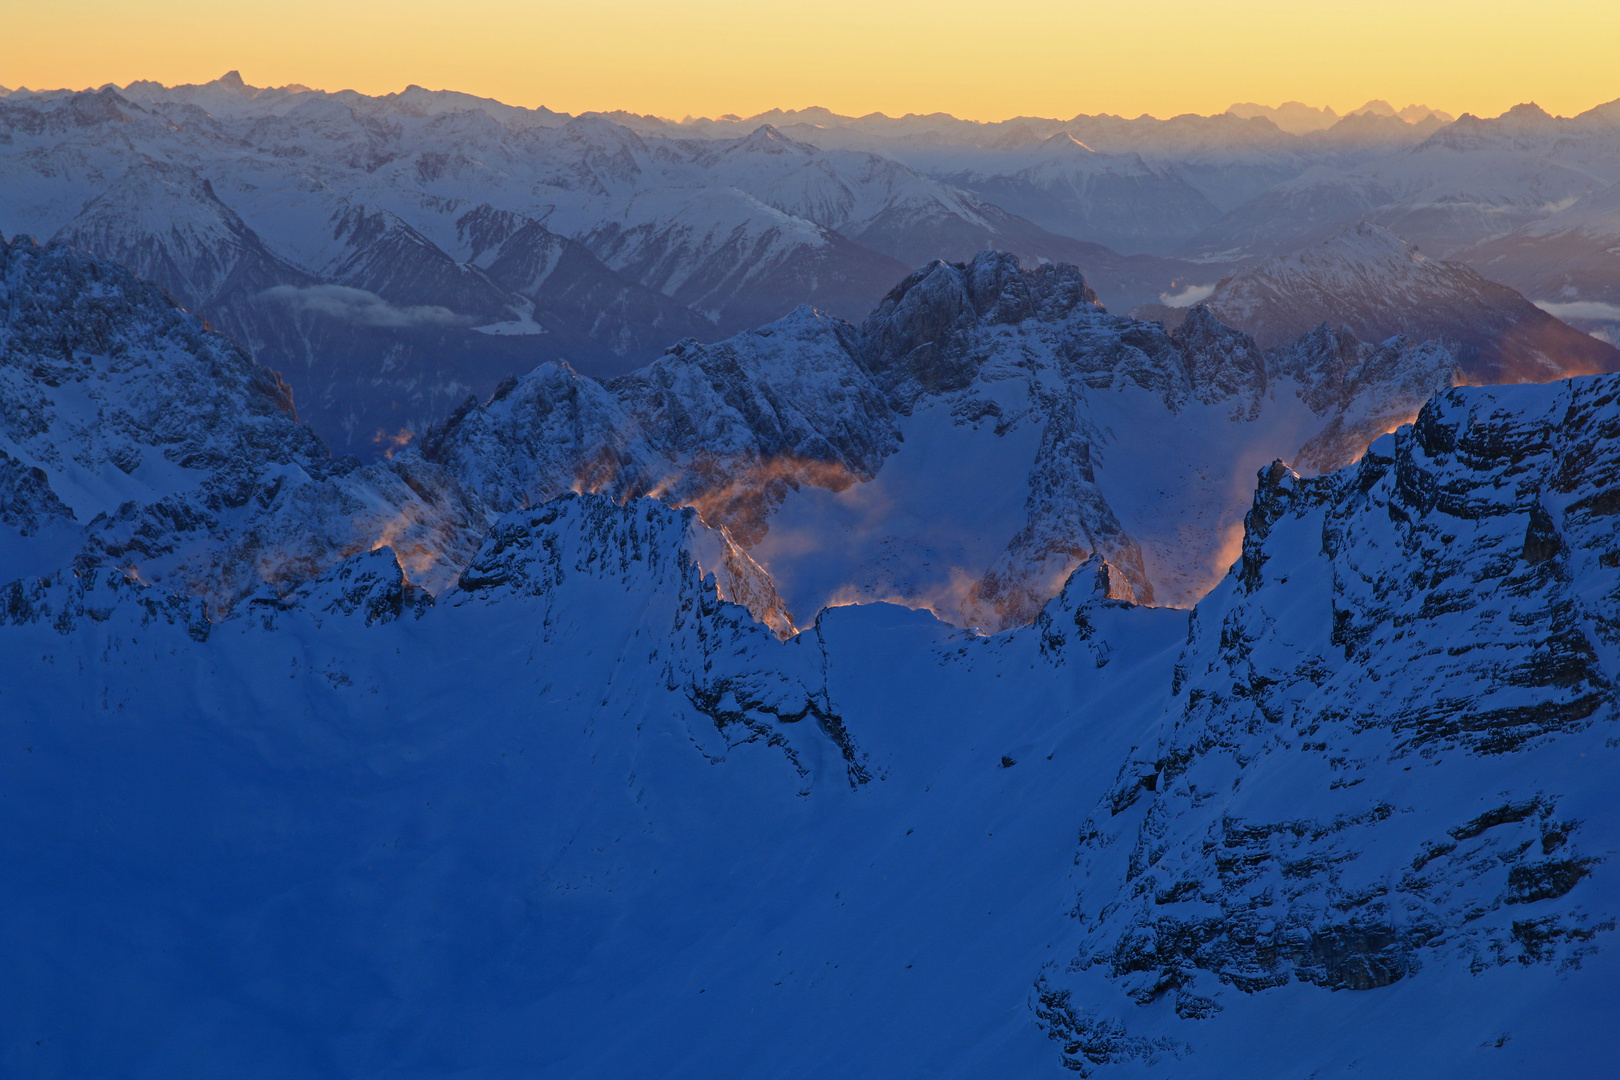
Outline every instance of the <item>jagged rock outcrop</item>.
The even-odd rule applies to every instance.
[[[571,489],[626,498],[647,495],[698,508],[707,523],[724,526],[775,574],[794,615],[803,622],[824,604],[850,598],[888,598],[928,608],[961,625],[993,630],[1029,622],[1082,559],[1097,551],[1117,567],[1138,600],[1188,604],[1225,570],[1224,538],[1237,527],[1243,509],[1232,472],[1282,455],[1310,470],[1331,469],[1354,459],[1370,439],[1411,417],[1433,390],[1450,382],[1454,364],[1440,348],[1389,341],[1376,348],[1324,329],[1269,355],[1200,306],[1174,332],[1102,311],[1078,269],[1058,264],[1023,270],[1012,256],[984,252],[969,264],[929,264],[898,285],[859,328],[809,309],[712,347],[686,342],[643,370],[604,384],[552,366],[507,383],[484,405],[472,400],[424,439],[423,451],[498,509],[535,505]],[[1142,485],[1167,470],[1192,476],[1153,492]],[[959,469],[964,482],[952,498],[938,487]],[[953,465],[923,463],[922,456],[961,455]],[[931,521],[929,535],[913,535],[919,518]],[[819,560],[800,572],[807,549]]]
[[[1361,992],[1419,976],[1427,966],[1478,973],[1500,965],[1577,967],[1615,923],[1614,906],[1582,884],[1605,855],[1590,826],[1614,821],[1585,756],[1612,753],[1620,661],[1620,559],[1613,551],[1620,380],[1608,376],[1543,386],[1454,389],[1433,399],[1414,423],[1376,441],[1358,465],[1314,480],[1277,463],[1262,471],[1234,574],[1195,610],[1160,730],[1134,753],[1082,831],[1077,866],[1079,947],[1065,974],[1049,970],[1038,985],[1043,1021],[1076,1069],[1168,1052],[1126,1014],[1076,1009],[1097,976],[1140,1005],[1167,1000],[1181,1019],[1210,1019],[1233,997],[1298,983]]]
[[[655,494],[679,505],[697,505],[711,524],[727,526],[746,539],[763,533],[771,509],[790,485],[806,483],[835,488],[874,474],[896,443],[892,409],[849,349],[850,328],[840,320],[803,308],[777,323],[709,347],[685,341],[647,368],[604,384],[551,365],[503,384],[485,405],[470,401],[422,440],[425,457],[446,467],[494,507],[533,506],[571,490],[599,492],[623,499]]]
[[[416,582],[436,592],[451,583],[487,525],[486,512],[438,467],[414,459],[363,466],[353,459],[333,461],[317,438],[296,420],[289,390],[277,375],[182,310],[158,287],[73,248],[17,238],[0,248],[0,383],[7,405],[0,412],[0,446],[9,546],[21,546],[50,525],[54,550],[38,550],[16,573],[108,566],[179,593],[204,597],[219,611],[266,584],[287,591],[356,552],[391,545]]]

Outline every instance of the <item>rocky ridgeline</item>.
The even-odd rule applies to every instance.
[[[49,572],[68,548],[223,607],[267,584],[278,596],[360,549],[391,545],[416,583],[436,593],[455,581],[492,517],[578,490],[690,506],[748,551],[759,545],[789,492],[816,488],[839,492],[873,479],[902,448],[910,416],[942,407],[957,430],[988,425],[998,437],[1026,430],[1035,441],[1033,460],[1013,462],[1007,480],[1025,485],[1024,514],[996,538],[1001,554],[970,571],[960,604],[938,612],[955,623],[990,630],[1028,623],[1076,565],[1096,552],[1116,566],[1138,602],[1186,602],[1182,592],[1163,590],[1176,573],[1218,574],[1212,551],[1175,548],[1186,536],[1150,537],[1182,563],[1148,565],[1131,517],[1140,493],[1107,482],[1112,428],[1099,411],[1123,391],[1145,391],[1156,403],[1145,422],[1174,430],[1189,408],[1215,407],[1238,441],[1294,446],[1298,431],[1273,431],[1276,401],[1295,395],[1314,419],[1294,458],[1306,469],[1329,469],[1354,458],[1371,438],[1401,422],[1452,372],[1448,353],[1434,346],[1365,345],[1325,327],[1269,355],[1200,308],[1174,331],[1102,312],[1078,271],[1057,265],[1024,272],[1011,256],[983,255],[967,266],[936,263],[908,277],[861,328],[809,309],[713,346],[686,341],[646,368],[604,384],[553,364],[505,382],[485,404],[470,400],[412,452],[368,466],[337,460],[296,420],[285,384],[179,309],[158,289],[73,250],[19,238],[7,245],[7,442],[0,450],[17,572]],[[1186,515],[1222,510],[1232,494],[1187,492]],[[967,523],[975,509],[965,502],[939,511]],[[782,616],[807,621],[821,603]]]
[[[1104,491],[1098,470],[1112,437],[1096,414],[1112,393],[1146,390],[1160,405],[1141,422],[1164,426],[1167,445],[1188,407],[1217,406],[1234,430],[1230,443],[1266,442],[1315,471],[1351,462],[1374,436],[1410,418],[1436,387],[1449,384],[1454,364],[1443,348],[1395,341],[1367,347],[1340,330],[1319,329],[1288,348],[1265,353],[1200,307],[1171,334],[1159,325],[1106,314],[1077,269],[1050,265],[1024,271],[1012,256],[985,253],[969,264],[931,264],[902,281],[859,328],[808,309],[713,346],[687,341],[644,370],[602,384],[551,364],[504,384],[486,404],[470,400],[422,442],[425,458],[444,466],[496,510],[537,505],[568,490],[600,491],[620,499],[647,495],[698,508],[710,525],[724,525],[747,547],[759,542],[787,491],[808,485],[838,491],[873,478],[902,447],[907,416],[943,402],[960,428],[990,423],[999,436],[1024,428],[1038,431],[1038,450],[1026,469],[1026,518],[1004,537],[1002,555],[973,572],[976,581],[960,609],[939,612],[953,621],[989,630],[1028,623],[1076,565],[1095,551],[1117,566],[1143,602],[1185,599],[1149,570],[1126,515]],[[1298,396],[1311,416],[1303,447],[1276,404]],[[1184,555],[1188,575],[1219,573],[1201,550]],[[1019,388],[1017,405],[997,401],[1006,385]],[[1188,514],[1211,510],[1189,492]],[[972,506],[942,512],[972,515]]]
[[[0,522],[6,525],[10,575],[50,572],[71,562],[78,571],[104,565],[180,594],[204,597],[216,612],[261,589],[284,593],[354,554],[386,543],[394,548],[415,581],[436,592],[451,584],[487,526],[486,512],[440,469],[417,460],[362,465],[353,458],[332,460],[317,438],[296,420],[290,392],[276,375],[177,306],[162,289],[74,249],[18,237],[0,247],[0,385],[7,406],[0,413]]]
[[[779,749],[805,785],[827,768],[858,786],[872,780],[872,770],[826,693],[826,658],[817,626],[796,634],[767,575],[721,531],[705,528],[691,509],[677,510],[650,499],[621,504],[600,496],[569,494],[534,510],[509,513],[490,529],[454,587],[435,596],[412,582],[393,549],[361,550],[282,594],[266,587],[223,614],[206,598],[179,595],[118,568],[80,568],[14,581],[0,589],[0,626],[48,625],[67,637],[111,623],[115,633],[171,627],[204,644],[220,624],[273,636],[306,619],[328,634],[359,632],[403,619],[423,619],[442,606],[475,617],[479,607],[520,605],[539,645],[561,647],[585,640],[639,657],[635,680],[651,676],[704,721],[691,737],[698,750],[716,764],[741,745],[758,743]]]
[[[1177,1052],[1178,1040],[1136,1029],[1132,1015],[1082,1007],[1100,976],[1141,1006],[1166,999],[1180,1018],[1214,1018],[1230,998],[1296,982],[1343,990],[1375,990],[1434,967],[1480,971],[1504,964],[1576,967],[1614,923],[1615,907],[1584,883],[1602,861],[1615,823],[1596,763],[1613,753],[1620,657],[1620,560],[1613,520],[1620,507],[1620,378],[1601,377],[1541,386],[1454,389],[1435,398],[1412,425],[1378,440],[1358,465],[1312,481],[1278,464],[1261,474],[1240,562],[1225,583],[1195,610],[1157,738],[1142,745],[1083,829],[1077,862],[1079,947],[1067,968],[1052,967],[1038,982],[1039,1014],[1075,1069]]]
[[[446,601],[458,607],[523,602],[540,605],[532,619],[542,643],[589,639],[609,624],[637,639],[626,655],[642,656],[667,690],[682,699],[712,728],[693,731],[694,746],[713,762],[742,744],[762,743],[781,750],[804,785],[811,782],[817,761],[825,761],[857,786],[871,779],[871,770],[827,695],[825,653],[816,626],[796,635],[768,576],[723,531],[706,528],[692,509],[676,510],[649,499],[621,504],[601,496],[569,494],[533,510],[510,513],[496,525]]]

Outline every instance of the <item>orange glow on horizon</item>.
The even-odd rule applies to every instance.
[[[234,68],[253,86],[301,85],[383,94],[416,84],[571,112],[623,109],[675,118],[819,105],[847,115],[944,111],[966,119],[997,120],[1019,115],[1218,113],[1235,102],[1328,104],[1342,113],[1372,98],[1489,116],[1530,99],[1556,114],[1571,115],[1620,96],[1610,53],[1620,34],[1620,4],[1557,0],[1531,11],[1505,0],[1369,0],[1356,4],[1241,0],[1223,5],[1168,0],[1153,6],[1016,0],[994,7],[954,0],[898,0],[884,5],[828,0],[812,5],[712,0],[599,0],[594,4],[507,0],[391,0],[288,0],[259,6],[197,0],[56,0],[49,4],[9,3],[0,44],[0,86],[46,89],[154,79],[166,83],[206,82]]]

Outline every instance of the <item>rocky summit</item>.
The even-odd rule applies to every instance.
[[[994,630],[1027,623],[1081,561],[1097,552],[1117,567],[1138,601],[1188,605],[1220,577],[1233,556],[1247,497],[1243,476],[1281,456],[1314,473],[1350,462],[1378,435],[1413,416],[1426,397],[1455,378],[1456,357],[1441,346],[1396,339],[1372,347],[1326,326],[1269,352],[1199,307],[1176,329],[1106,313],[1075,268],[1048,265],[1026,270],[1011,256],[986,253],[965,264],[933,263],[904,279],[859,327],[808,309],[712,346],[686,341],[646,368],[603,384],[554,365],[504,383],[486,403],[472,399],[423,439],[422,452],[497,510],[537,504],[572,489],[628,498],[648,495],[697,508],[709,525],[722,526],[772,572],[795,618],[805,622],[829,602],[881,598],[929,610],[958,625]]]

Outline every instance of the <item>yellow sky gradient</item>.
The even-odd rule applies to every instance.
[[[944,111],[979,121],[1026,115],[1213,113],[1239,100],[1275,104],[1292,98],[1345,111],[1373,98],[1493,116],[1524,99],[1566,116],[1620,96],[1620,0],[1526,4],[1519,0],[1365,0],[1355,4],[1265,0],[1113,0],[1107,3],[1052,0],[831,0],[788,2],[608,0],[568,3],[498,0],[0,0],[0,86],[89,87],[150,77],[166,83],[207,81],[234,67],[254,86],[290,83],[384,94],[413,83],[572,112],[621,109],[667,116],[741,114],[818,104],[846,114]]]

